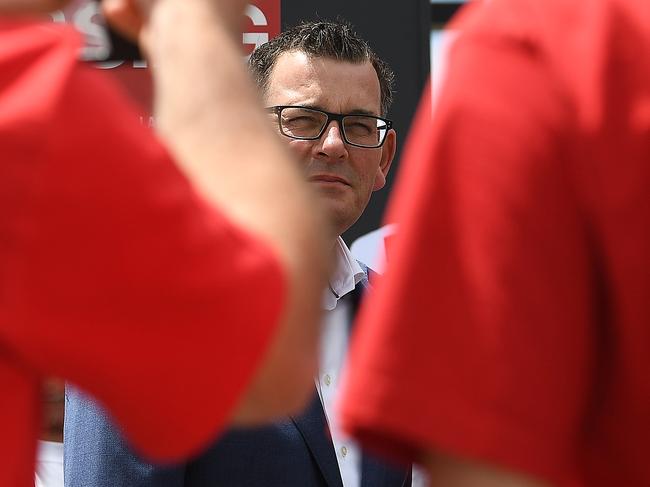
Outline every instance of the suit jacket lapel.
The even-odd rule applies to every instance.
[[[411,487],[412,483],[412,476],[411,467],[393,466],[385,460],[376,458],[363,452],[362,457],[362,466],[361,487],[375,487],[380,486],[403,487]]]
[[[330,435],[326,419],[318,393],[316,392],[313,399],[304,413],[299,416],[292,416],[291,418],[297,428],[300,432],[329,487],[343,487],[343,485],[332,441]]]
[[[313,399],[304,413],[299,416],[291,416],[292,420],[300,432],[329,487],[343,487],[343,484],[337,459],[326,418],[317,390]],[[350,294],[352,319],[355,315],[363,292],[368,285],[368,281],[364,277]],[[349,327],[353,320],[349,319]]]
[[[330,436],[327,422],[317,390],[312,400],[305,412],[299,416],[292,416],[291,419],[301,434],[321,472],[326,482],[328,487],[343,487],[342,481],[334,447]],[[363,294],[370,287],[368,279],[364,277],[355,287],[353,291],[348,295],[351,302],[349,325],[351,327]],[[382,469],[368,468],[373,463],[363,456],[362,463],[362,484],[370,486],[375,481],[383,477]],[[371,271],[364,265],[360,263],[367,277]]]

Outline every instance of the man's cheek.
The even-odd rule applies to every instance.
[[[282,136],[282,138],[289,141],[288,145],[290,150],[294,156],[302,165],[307,166],[311,160],[311,146],[309,141],[290,140],[286,137]]]

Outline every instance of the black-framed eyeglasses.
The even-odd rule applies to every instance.
[[[363,148],[379,148],[384,144],[387,135],[393,124],[391,120],[369,115],[353,114],[335,114],[312,108],[300,106],[273,106],[266,109],[271,113],[276,114],[280,131],[283,135],[294,139],[305,140],[318,140],[332,121],[337,121],[345,142],[350,145]]]

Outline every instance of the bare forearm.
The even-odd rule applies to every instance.
[[[278,139],[258,102],[258,95],[244,66],[240,50],[232,32],[213,3],[202,0],[164,0],[155,8],[150,27],[151,44],[150,53],[155,65],[157,123],[161,134],[177,156],[179,163],[198,187],[223,211],[250,230],[257,232],[274,244],[278,244],[283,258],[294,260],[294,249],[287,255],[285,247],[288,234],[294,236],[304,228],[305,240],[301,248],[313,247],[309,236],[319,232],[323,225],[319,212],[311,210],[316,204],[309,193],[294,162]],[[174,32],[173,37],[165,32]]]
[[[64,383],[56,379],[47,379],[43,385],[42,398],[43,396],[43,419],[40,438],[41,440],[59,442],[63,442],[64,396]]]
[[[217,7],[227,4],[200,0],[162,0],[154,6],[147,28],[148,50],[155,68],[157,122],[160,132],[188,177],[206,198],[238,224],[261,237],[274,248],[287,273],[288,291],[284,315],[274,342],[258,374],[235,416],[237,422],[255,422],[268,416],[286,414],[286,407],[298,408],[311,388],[315,360],[320,296],[326,269],[322,216],[294,162],[278,139],[258,102],[258,95],[251,82],[234,34],[239,27],[242,13],[230,5],[226,12]]]
[[[425,457],[424,464],[429,475],[430,487],[551,487],[550,485],[523,475],[498,468],[487,464],[429,452]]]

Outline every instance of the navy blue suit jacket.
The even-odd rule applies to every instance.
[[[211,447],[196,458],[178,466],[164,467],[148,464],[132,453],[119,432],[99,407],[76,390],[68,389],[66,405],[65,438],[65,487],[334,487],[343,486],[333,445],[328,433],[327,422],[317,392],[303,414],[256,429],[230,429]],[[362,470],[361,487],[409,487],[411,483],[411,469],[391,466],[363,452],[362,457]],[[365,279],[345,299],[353,299],[352,307],[356,310],[362,292],[369,284]]]

